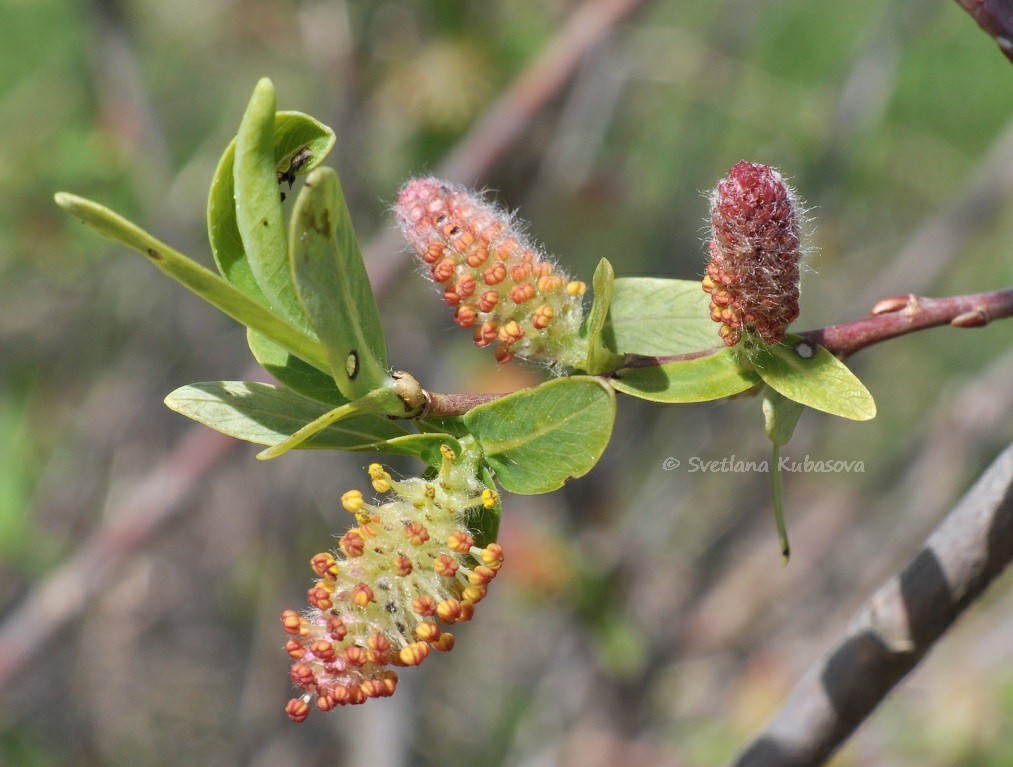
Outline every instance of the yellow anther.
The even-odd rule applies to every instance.
[[[391,488],[390,482],[391,477],[381,465],[377,463],[373,463],[368,468],[368,472],[372,482],[372,486],[376,492],[381,493],[388,492]]]
[[[364,500],[361,491],[357,490],[351,490],[341,495],[341,503],[346,510],[353,514],[358,512],[364,507]]]
[[[491,509],[495,507],[499,500],[498,493],[494,490],[486,488],[488,489],[483,490],[481,497],[483,507],[487,509]]]
[[[580,296],[584,294],[586,290],[586,283],[575,280],[566,284],[566,292],[572,296]]]

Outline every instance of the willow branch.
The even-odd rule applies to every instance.
[[[767,728],[734,762],[736,767],[803,767],[822,764],[915,666],[967,608],[1013,561],[1013,444],[1000,455],[934,531],[910,565],[881,586],[856,615],[830,651],[818,660],[806,673]]]
[[[1013,288],[985,293],[939,298],[929,298],[912,295],[891,297],[878,302],[871,311],[871,317],[799,333],[804,337],[823,346],[836,356],[844,359],[871,345],[920,330],[945,325],[964,328],[984,326],[994,320],[1013,316]],[[501,398],[507,394],[454,394],[427,392],[428,401],[420,416],[424,418],[460,416],[477,406]],[[695,359],[713,353],[717,349],[699,351],[673,356],[651,356],[631,355],[625,362],[625,367],[649,367]]]
[[[981,29],[992,37],[1009,60],[1013,63],[1013,4],[1008,0],[955,0],[963,9],[975,19]]]
[[[945,325],[964,328],[984,326],[994,320],[1013,316],[1013,288],[985,293],[941,298],[928,298],[911,295],[892,297],[879,302],[873,307],[870,318],[832,326],[802,334],[810,340],[823,346],[840,358],[845,358],[871,345],[915,331]]]

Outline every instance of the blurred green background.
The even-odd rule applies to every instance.
[[[508,565],[453,651],[405,674],[396,697],[290,724],[281,709],[290,695],[279,612],[300,605],[311,575],[306,562],[348,524],[336,500],[345,488],[366,487],[363,456],[298,453],[264,465],[240,445],[187,497],[182,514],[141,549],[93,599],[84,600],[71,579],[46,594],[46,604],[74,615],[0,691],[0,765],[80,765],[709,765],[722,763],[746,743],[876,585],[906,563],[941,516],[1013,436],[1013,335],[1009,321],[978,330],[935,329],[873,348],[852,361],[878,401],[880,417],[862,425],[807,412],[786,455],[864,462],[865,473],[786,476],[786,502],[795,558],[780,568],[766,475],[689,473],[689,459],[768,458],[757,400],[668,408],[623,399],[613,442],[595,471],[551,497],[506,498],[503,536]],[[161,406],[163,394],[184,383],[250,376],[243,331],[133,255],[94,236],[54,207],[52,193],[65,189],[107,203],[208,265],[203,210],[210,178],[258,76],[274,79],[281,108],[306,111],[337,129],[333,156],[363,240],[393,229],[389,207],[404,179],[431,171],[582,3],[571,0],[251,0],[0,0],[0,623],[120,507],[193,427]],[[482,181],[569,270],[587,279],[602,255],[623,275],[701,276],[708,188],[740,158],[779,166],[809,204],[813,237],[799,329],[861,317],[876,299],[908,291],[937,295],[995,289],[1013,284],[1013,93],[1010,65],[968,17],[950,0],[657,0],[590,52],[569,84]],[[1013,759],[1013,583],[1007,573],[837,757],[837,765],[1009,765]],[[399,270],[381,303],[392,361],[437,391],[503,390],[533,383],[540,370],[495,366],[489,352],[476,350],[402,252],[374,247],[372,255]],[[171,492],[171,471],[153,486],[153,493]]]

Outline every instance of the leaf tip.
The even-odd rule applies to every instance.
[[[255,88],[255,93],[274,93],[275,88],[271,79],[265,76],[258,79]]]

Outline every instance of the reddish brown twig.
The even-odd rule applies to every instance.
[[[878,302],[872,309],[872,317],[803,333],[805,337],[824,346],[838,357],[845,358],[870,345],[915,331],[949,324],[958,327],[979,327],[997,319],[1013,316],[1013,289],[978,294],[941,298],[925,298],[912,295],[891,297]]]
[[[1013,4],[1008,0],[955,0],[963,9],[975,19],[981,29],[992,37],[1009,60],[1013,63]]]
[[[928,298],[911,295],[891,297],[878,302],[871,311],[871,317],[799,333],[804,337],[827,348],[830,352],[843,359],[871,345],[916,331],[948,324],[957,327],[980,327],[994,320],[1013,316],[1013,289],[942,298]],[[476,406],[501,398],[506,394],[450,394],[429,392],[429,402],[420,417],[426,418],[459,416]],[[673,362],[687,361],[718,351],[713,349],[672,356],[631,356],[625,364],[629,367],[651,367]]]
[[[1013,444],[1002,453],[936,529],[907,568],[881,586],[858,613],[831,650],[809,669],[761,736],[755,740],[735,762],[736,767],[805,767],[822,764],[890,692],[919,662],[969,605],[1007,568],[1013,558]]]

